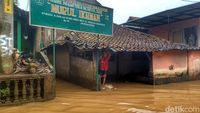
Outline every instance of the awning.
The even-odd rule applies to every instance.
[[[176,22],[190,19],[195,18],[199,18],[200,16],[200,2],[193,4],[177,8],[169,10],[168,10],[158,13],[148,16],[138,19],[130,21],[129,21],[123,24],[123,25],[134,26],[149,28],[161,25],[172,23]]]

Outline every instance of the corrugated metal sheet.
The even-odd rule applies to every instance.
[[[189,5],[176,8],[160,12],[152,15],[137,19],[131,17],[128,19],[130,20],[125,23],[122,25],[128,26],[132,26],[136,27],[136,26],[140,27],[149,28],[161,25],[177,22],[194,18],[199,18],[200,16],[200,2],[199,2],[197,3],[196,3]]]

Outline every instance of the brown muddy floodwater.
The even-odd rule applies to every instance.
[[[57,95],[55,99],[50,101],[25,104],[20,106],[4,107],[0,107],[0,113],[161,113],[165,112],[165,108],[173,107],[177,106],[188,107],[195,107],[200,109],[200,85],[200,81],[193,81],[189,82],[175,83],[164,85],[153,86],[136,83],[127,83],[113,84],[116,88],[116,90],[108,91],[97,92],[86,89],[63,81],[57,80]]]

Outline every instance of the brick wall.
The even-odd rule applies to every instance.
[[[96,88],[96,67],[94,61],[91,61],[87,60],[77,57],[75,57],[71,56],[70,59],[71,59],[70,62],[70,75],[69,80],[73,82],[74,83],[81,85],[81,86],[95,90]]]
[[[96,90],[96,63],[94,60],[90,60],[84,59],[80,57],[77,57],[71,54],[69,48],[73,48],[72,47],[65,44],[63,45],[57,45],[56,48],[56,77],[60,79],[66,80],[84,87],[94,90]],[[48,50],[48,57],[51,63],[52,61],[52,47],[49,47]]]

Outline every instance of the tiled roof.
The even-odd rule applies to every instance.
[[[188,45],[185,44],[171,43],[168,41],[164,39],[161,39],[155,36],[147,34],[140,32],[135,31],[130,29],[119,26],[120,25],[113,24],[114,31],[113,32],[113,36],[106,36],[94,34],[77,32],[70,32],[64,31],[64,36],[66,39],[64,40],[74,44],[77,47],[81,49],[94,49],[98,47],[98,49],[107,48],[109,48],[113,50],[114,51],[129,51],[127,52],[138,51],[142,52],[146,51],[149,52],[154,51],[158,51],[177,50],[183,50],[190,49]]]

